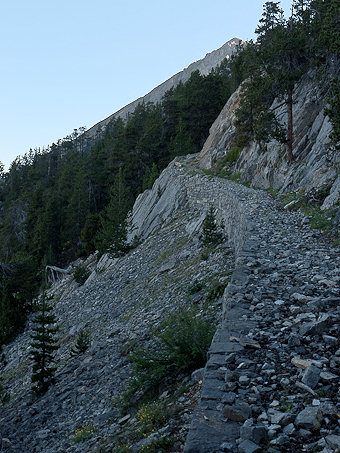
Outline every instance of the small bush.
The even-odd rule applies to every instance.
[[[168,448],[173,446],[175,442],[175,437],[168,437],[167,435],[163,434],[161,436],[151,440],[151,441],[144,446],[142,446],[140,451],[142,452],[155,453],[159,453],[159,451],[163,451],[164,448],[168,449]]]
[[[145,434],[149,434],[154,430],[164,426],[170,416],[170,413],[167,409],[163,403],[157,402],[153,401],[153,402],[148,403],[141,406],[136,415],[139,427],[138,433],[142,438]]]
[[[242,148],[241,146],[237,146],[233,148],[226,154],[225,158],[225,162],[231,163],[235,163],[237,161],[242,150]]]
[[[87,350],[90,343],[90,332],[86,330],[82,329],[78,334],[77,340],[74,348],[72,348],[71,353],[72,356],[76,356],[86,351]]]
[[[90,275],[90,273],[84,266],[80,265],[76,267],[74,274],[74,278],[76,282],[80,285],[83,285],[86,281]]]
[[[206,247],[205,249],[203,249],[200,255],[200,259],[203,261],[209,260],[208,259],[209,255],[209,251]]]
[[[0,382],[0,402],[3,404],[5,404],[9,402],[10,400],[10,394],[6,392],[5,391],[1,382],[1,379]]]
[[[214,280],[212,283],[210,288],[209,289],[209,293],[207,297],[207,302],[214,302],[220,298],[222,296],[227,285],[227,283],[225,282],[223,283],[217,280]]]
[[[216,175],[220,177],[226,177],[230,176],[230,173],[234,164],[236,163],[242,150],[242,146],[236,146],[230,150],[224,157],[219,160],[218,161],[215,170]]]
[[[76,429],[74,435],[71,436],[71,439],[72,443],[78,443],[82,442],[91,438],[95,430],[94,426],[90,423],[91,424],[84,424],[79,428]]]
[[[189,287],[188,292],[191,295],[193,295],[200,291],[204,288],[204,284],[201,282],[195,282],[194,284]]]
[[[162,380],[166,377],[175,377],[182,371],[190,371],[205,365],[207,351],[210,346],[215,329],[212,320],[203,318],[196,308],[182,310],[178,313],[171,314],[167,320],[163,322],[154,334],[154,342],[150,346],[136,350],[130,356],[130,360],[132,364],[132,369],[135,376],[135,381],[140,388],[145,389],[152,387],[157,387]]]

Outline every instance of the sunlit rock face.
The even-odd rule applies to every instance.
[[[248,181],[253,187],[278,189],[282,192],[299,190],[308,191],[336,183],[337,171],[340,157],[330,142],[329,135],[332,129],[329,119],[324,113],[326,100],[319,87],[314,73],[310,72],[304,76],[302,80],[295,87],[293,101],[294,138],[293,147],[294,161],[290,166],[285,157],[285,145],[273,140],[264,146],[252,142],[242,150],[233,171],[240,174],[241,181]],[[241,87],[231,97],[210,129],[210,134],[200,154],[199,160],[201,168],[209,169],[219,159],[227,154],[233,146],[233,140],[235,136],[235,111],[239,104],[241,93]],[[275,110],[277,118],[283,126],[287,126],[287,106],[280,100],[275,100],[271,108]],[[326,201],[325,208],[335,204],[339,198],[339,190],[334,187],[331,191],[332,196]]]

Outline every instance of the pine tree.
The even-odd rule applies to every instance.
[[[101,224],[101,228],[97,236],[97,243],[100,254],[107,252],[114,257],[120,256],[127,252],[129,248],[127,243],[128,223],[127,216],[130,206],[129,193],[129,189],[126,183],[122,169],[121,167],[115,181],[114,185],[111,190],[111,200],[104,213],[100,218]]]
[[[159,174],[157,167],[157,166],[154,162],[150,171],[150,169],[148,166],[143,177],[143,182],[142,186],[143,190],[151,189],[156,179],[158,178]]]
[[[293,91],[295,83],[300,79],[306,67],[307,58],[305,54],[306,52],[306,38],[305,30],[300,21],[301,1],[293,10],[293,14],[286,23],[283,18],[283,12],[279,6],[279,2],[266,2],[264,6],[264,11],[262,19],[260,19],[260,26],[255,30],[258,36],[257,42],[260,44],[260,55],[262,62],[261,71],[266,73],[271,81],[271,90],[272,95],[284,98],[287,108],[288,121],[287,130],[287,158],[288,162],[292,162],[293,158]],[[274,130],[278,128],[274,123]]]
[[[275,2],[269,1],[264,4],[262,17],[259,21],[259,25],[255,31],[258,35],[258,42],[263,43],[270,40],[273,32],[277,26],[282,25],[284,22],[283,10],[280,7],[280,2]]]
[[[99,214],[91,214],[87,216],[83,229],[81,231],[80,240],[81,238],[82,247],[81,254],[88,255],[92,253],[96,250],[95,239],[96,234],[98,230],[99,224]]]
[[[215,210],[213,205],[210,205],[209,209],[205,218],[202,225],[203,237],[202,241],[204,245],[209,246],[214,246],[222,242],[223,238],[222,233],[218,229],[216,222]]]
[[[77,356],[87,350],[90,344],[91,339],[91,335],[90,331],[83,329],[79,332],[74,348],[71,349],[71,356]]]
[[[34,320],[35,325],[31,337],[32,341],[30,344],[32,347],[31,358],[33,361],[32,375],[31,379],[33,392],[37,395],[41,395],[45,393],[50,385],[53,381],[53,377],[56,367],[52,365],[55,360],[54,357],[54,352],[58,349],[57,342],[55,335],[58,330],[58,326],[56,324],[56,318],[52,313],[52,306],[48,304],[46,294],[44,291],[38,304],[38,308],[39,312]]]
[[[0,305],[0,346],[10,339],[13,329],[13,315],[12,310],[11,312],[12,307],[8,290],[7,284],[4,277],[1,282]]]
[[[333,127],[330,137],[332,139],[333,143],[339,146],[340,140],[340,78],[336,78],[331,83],[331,88],[330,93],[331,95],[329,99],[329,107],[324,111],[329,117]]]

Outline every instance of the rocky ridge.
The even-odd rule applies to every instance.
[[[215,302],[216,315],[224,313],[216,332],[204,373],[201,395],[187,436],[191,414],[199,395],[200,385],[193,377],[189,384],[193,390],[175,398],[182,407],[182,414],[151,436],[178,435],[171,451],[207,452],[297,451],[338,451],[340,435],[339,414],[339,270],[340,250],[318,232],[311,231],[301,213],[282,210],[266,192],[255,190],[227,180],[203,174],[197,167],[197,157],[175,160],[162,174],[151,191],[142,194],[135,204],[133,216],[136,234],[144,240],[137,249],[94,274],[85,285],[70,292],[59,287],[59,300],[55,300],[55,311],[61,322],[61,345],[58,358],[60,363],[55,385],[39,400],[32,402],[28,395],[28,330],[4,350],[8,363],[4,369],[5,385],[11,392],[11,401],[3,407],[0,418],[2,450],[8,452],[56,452],[115,451],[115,439],[125,425],[134,429],[136,421],[132,414],[125,420],[120,419],[111,401],[119,392],[129,376],[128,353],[137,345],[148,340],[149,325],[157,325],[166,313],[188,303],[202,303],[203,295],[188,295],[188,288],[197,280],[208,285],[215,279],[226,282],[233,266],[233,274],[222,299]],[[228,238],[206,261],[202,261],[199,237],[202,222],[210,202],[216,207],[218,220],[223,220]],[[70,348],[74,343],[77,332],[84,327],[91,329],[91,347],[75,360],[70,357]],[[84,424],[96,427],[92,435],[78,444],[73,441],[76,431]],[[130,451],[143,451],[145,443],[130,445]],[[235,251],[234,265],[231,260],[230,247]]]
[[[180,82],[184,83],[189,79],[192,72],[199,70],[201,75],[208,75],[212,69],[218,66],[225,58],[229,58],[235,50],[238,44],[239,44],[243,41],[239,38],[236,37],[229,40],[221,47],[209,53],[203,58],[189,65],[189,66],[159,85],[146,95],[134,101],[93,126],[85,132],[85,137],[90,138],[94,137],[102,130],[103,130],[112,119],[120,117],[125,119],[129,113],[133,113],[138,104],[143,102],[147,103],[149,102],[156,103],[160,102],[165,93],[172,88],[176,87]]]

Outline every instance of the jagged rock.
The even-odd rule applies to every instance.
[[[283,428],[284,435],[285,434],[289,436],[292,436],[295,432],[296,431],[295,427],[293,423],[291,423],[289,424]]]
[[[191,374],[191,378],[194,382],[198,382],[202,380],[203,378],[204,372],[204,368],[201,368],[196,370]]]
[[[234,446],[233,443],[229,442],[225,442],[220,445],[220,449],[221,451],[226,453],[230,453],[234,450]]]
[[[335,181],[332,186],[329,194],[325,199],[321,207],[322,210],[325,210],[335,205],[339,202],[340,198],[340,174]]]
[[[330,321],[328,314],[324,314],[320,316],[320,317],[316,322],[312,323],[303,324],[300,328],[300,334],[303,335],[317,335],[322,333],[327,327]]]
[[[241,453],[259,453],[263,450],[262,449],[261,447],[250,440],[243,440],[239,445],[239,450],[237,450]]]
[[[223,415],[232,421],[243,422],[251,416],[251,411],[252,413],[251,407],[250,405],[244,402],[240,402],[238,403],[224,406],[223,411]]]
[[[236,117],[234,112],[239,104],[242,90],[240,86],[229,99],[216,120],[211,127],[209,136],[205,143],[201,152],[199,164],[201,168],[209,169],[217,158],[221,158],[226,152],[226,146],[231,143],[235,133],[235,129],[234,122]]]
[[[236,398],[236,394],[233,392],[227,392],[223,395],[222,402],[222,403],[229,404],[233,404]]]
[[[296,386],[305,391],[313,395],[314,396],[316,396],[316,393],[313,391],[314,390],[305,384],[301,382],[296,382]]]
[[[96,270],[99,271],[99,272],[109,268],[109,267],[113,266],[117,263],[118,259],[119,258],[110,258],[108,254],[103,254],[99,260],[96,266]]]
[[[339,180],[337,166],[340,160],[340,156],[328,146],[331,127],[328,117],[324,115],[325,100],[320,93],[320,88],[317,83],[315,74],[312,70],[296,85],[293,98],[298,100],[294,105],[294,152],[296,159],[293,165],[288,165],[282,155],[285,151],[284,145],[280,145],[275,141],[268,143],[264,153],[261,146],[254,142],[242,150],[235,167],[234,172],[240,172],[242,181],[247,181],[256,187],[267,188],[271,187],[283,191],[287,190],[304,189],[308,191],[313,188],[324,187],[333,181],[333,186],[328,197],[324,201],[323,210],[332,206],[339,200]],[[230,150],[232,137],[235,132],[234,119],[240,96],[240,89],[229,100],[225,109],[210,129],[210,134],[200,156],[200,163],[203,168],[210,168],[213,160],[223,155]],[[280,106],[281,101],[275,100],[272,106],[280,122],[286,127],[287,118],[285,106]]]
[[[339,377],[336,375],[332,373],[328,372],[321,372],[320,375],[321,380],[328,382],[336,380],[339,380]]]
[[[250,440],[258,444],[266,439],[267,435],[267,431],[265,427],[259,425],[255,425],[251,424],[254,422],[247,423],[250,421],[246,420],[240,430],[240,438],[244,440]]]
[[[300,202],[300,199],[295,199],[297,200],[293,200],[285,205],[284,208],[285,210],[290,209],[296,205]]]
[[[322,420],[322,412],[321,412],[319,407],[306,407],[305,409],[300,412],[297,416],[295,420],[295,425],[296,425],[303,428],[315,430],[320,428]]]
[[[303,375],[302,380],[303,383],[312,389],[314,389],[318,383],[320,378],[320,369],[313,365],[309,365],[306,369]]]
[[[291,363],[297,367],[302,369],[304,370],[308,368],[308,367],[312,365],[312,362],[307,360],[301,359],[297,357],[294,357],[291,361]]]
[[[285,413],[278,411],[274,409],[269,409],[268,411],[268,415],[271,423],[274,424],[280,424],[280,423],[285,416]]]
[[[131,417],[130,413],[129,415],[128,413],[127,415],[119,419],[117,423],[120,425],[122,425],[126,423]]]
[[[329,446],[334,450],[339,453],[340,449],[340,435],[337,435],[331,434],[326,437],[326,441]]]

